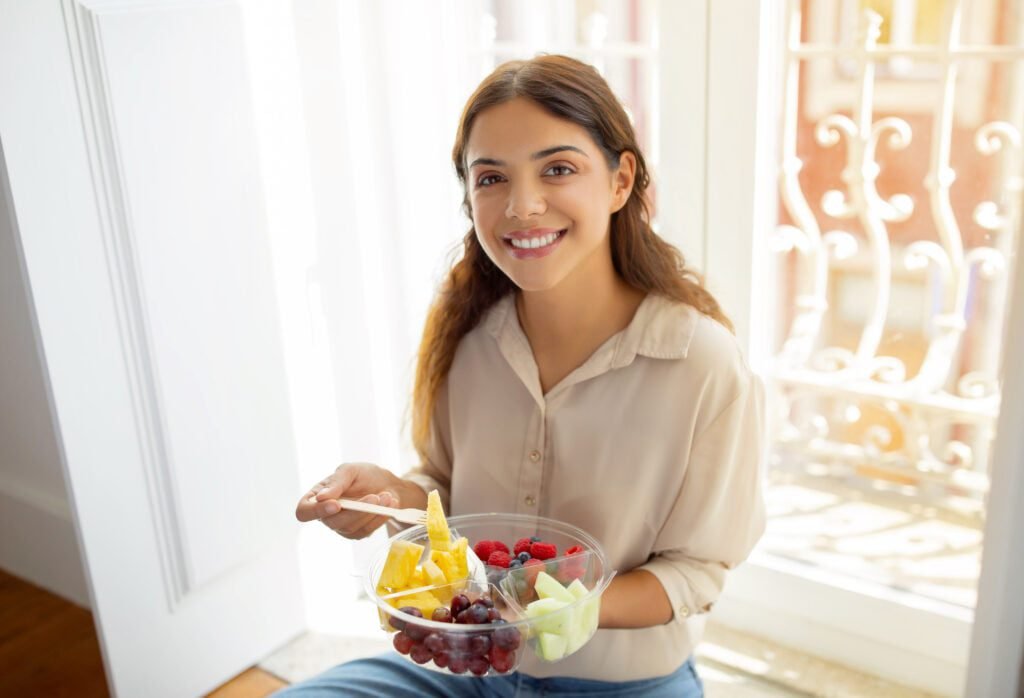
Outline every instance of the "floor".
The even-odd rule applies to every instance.
[[[108,695],[98,642],[90,612],[0,570],[0,696],[32,696],[97,698]]]
[[[105,698],[109,695],[101,655],[90,612],[0,569],[0,697],[23,698],[33,696],[53,698]],[[263,698],[287,683],[255,666],[209,694],[208,698]]]

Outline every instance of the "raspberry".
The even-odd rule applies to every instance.
[[[495,550],[499,550],[506,553],[510,553],[508,548],[507,545],[500,541],[493,541]]]
[[[577,554],[584,552],[584,548],[579,545],[574,545],[565,551],[565,555],[569,556]]]
[[[521,552],[529,552],[530,547],[533,542],[530,538],[520,538],[514,545],[513,550],[514,554],[518,556]]]
[[[529,550],[531,557],[540,560],[545,560],[553,558],[557,556],[557,549],[555,545],[543,542],[532,542]]]
[[[496,549],[495,541],[485,540],[481,540],[474,545],[473,549],[479,559],[485,561],[489,558],[490,554]]]
[[[509,553],[498,550],[494,550],[489,556],[486,561],[486,564],[490,566],[508,568],[511,560]]]

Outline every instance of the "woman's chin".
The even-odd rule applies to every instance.
[[[555,288],[563,277],[553,278],[549,275],[529,275],[519,274],[510,277],[517,288],[524,293],[533,293],[549,291]]]

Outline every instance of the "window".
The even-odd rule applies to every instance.
[[[768,248],[753,261],[754,275],[771,291],[750,326],[758,361],[771,385],[770,524],[753,565],[738,575],[723,614],[736,624],[894,679],[947,692],[962,684],[978,576],[990,455],[1000,403],[999,374],[1007,295],[1006,273],[1019,239],[1021,95],[1021,4],[1015,0],[805,1],[787,3],[779,49],[776,174],[763,176],[777,185],[778,224],[758,232]]]

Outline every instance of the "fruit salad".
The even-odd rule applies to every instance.
[[[432,670],[475,676],[502,674],[516,669],[525,657],[535,656],[543,661],[559,661],[580,649],[597,631],[601,595],[614,575],[599,543],[584,531],[564,522],[521,514],[467,514],[446,519],[436,491],[429,494],[426,525],[410,528],[394,536],[390,544],[370,564],[365,587],[379,608],[382,628],[393,633],[393,647],[410,660]]]

